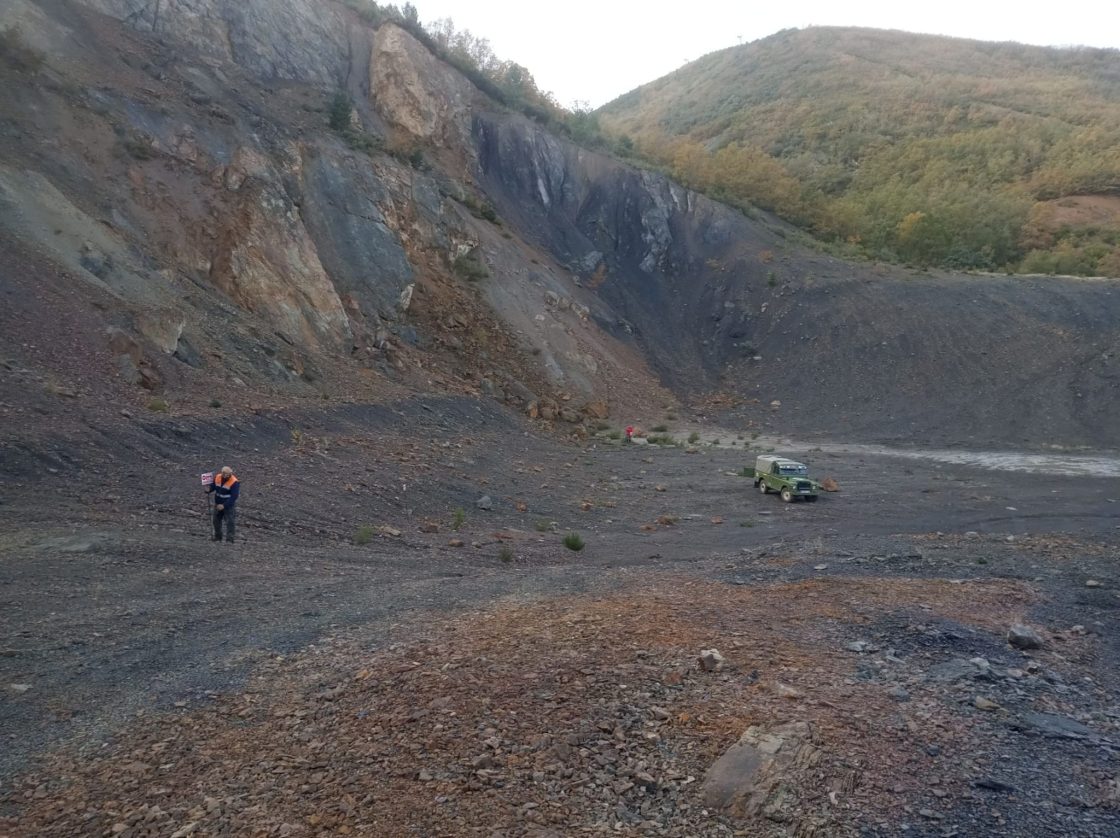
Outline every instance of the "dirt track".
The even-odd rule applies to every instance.
[[[242,420],[247,435],[188,459],[217,436],[216,425],[157,419],[111,443],[71,448],[80,465],[23,466],[29,449],[9,448],[3,505],[1,713],[6,775],[33,774],[3,789],[10,834],[74,834],[76,815],[59,816],[78,787],[85,805],[114,796],[116,759],[71,763],[65,754],[146,741],[163,719],[182,718],[214,738],[248,683],[258,702],[299,703],[314,685],[345,681],[364,666],[374,672],[379,712],[391,718],[437,682],[392,676],[400,659],[433,642],[432,665],[454,658],[487,701],[473,710],[483,730],[508,710],[533,720],[512,725],[507,740],[521,744],[595,715],[582,693],[542,705],[485,661],[502,661],[552,682],[575,654],[603,690],[632,649],[647,655],[639,682],[680,668],[681,688],[609,687],[610,698],[643,717],[660,700],[690,717],[715,702],[720,723],[676,724],[660,733],[667,747],[695,743],[664,763],[657,791],[617,793],[626,818],[581,786],[582,769],[541,779],[504,745],[492,776],[458,768],[415,780],[416,747],[446,766],[470,763],[469,740],[437,744],[388,721],[383,730],[401,753],[376,756],[398,781],[372,821],[356,813],[337,823],[367,834],[522,834],[578,822],[589,829],[619,821],[627,834],[719,834],[756,822],[702,819],[698,788],[668,775],[696,776],[749,725],[806,718],[818,726],[829,771],[856,759],[860,791],[833,805],[801,796],[792,821],[844,832],[862,827],[887,836],[906,820],[913,834],[968,834],[977,816],[1004,835],[1107,835],[1119,828],[1115,782],[1120,730],[1117,546],[1120,542],[1120,480],[994,472],[883,457],[807,453],[816,474],[836,476],[843,490],[814,505],[785,505],[734,474],[748,459],[739,445],[666,450],[598,444],[582,449],[525,433],[506,413],[468,400],[435,400]],[[230,458],[246,483],[240,545],[209,543],[195,471]],[[1007,624],[1022,618],[1050,633],[1035,674],[942,684],[927,674],[948,661],[983,657],[995,668],[1022,669],[1029,662],[1001,638]],[[928,799],[929,787],[889,782],[892,771],[917,769],[896,729],[907,743],[942,742],[944,796]],[[238,834],[308,817],[272,799],[267,817],[225,806],[222,822]],[[247,766],[261,760],[278,728],[257,714],[249,739],[228,745]],[[731,674],[707,683],[692,660],[701,646],[719,646],[732,663]],[[1021,721],[1030,712],[1050,713],[1091,729],[1057,740]],[[588,609],[601,615],[595,635],[534,629]],[[521,805],[563,781],[570,794],[538,824]],[[184,821],[194,799],[168,782],[161,808]],[[996,803],[971,784],[991,775],[1018,791]],[[398,529],[361,546],[349,543],[361,525]],[[864,637],[899,663],[845,649]],[[566,551],[559,536],[572,529],[585,535],[585,551]],[[64,748],[55,768],[35,768],[46,747]],[[424,807],[429,792],[458,801],[453,809]],[[883,698],[893,684],[910,693],[905,705]],[[319,718],[339,744],[354,733]],[[759,637],[768,637],[772,656],[748,654]],[[772,702],[778,682],[803,697]],[[1001,707],[992,713],[971,706],[978,695]],[[127,472],[108,460],[131,451]],[[474,506],[483,493],[495,502],[489,513]],[[452,532],[454,510],[462,508],[467,521]],[[325,777],[319,803],[335,798]],[[276,655],[294,656],[292,676]]]

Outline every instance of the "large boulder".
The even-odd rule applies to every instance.
[[[813,743],[812,729],[807,722],[797,721],[770,727],[752,726],[711,766],[704,780],[702,791],[706,805],[741,819],[763,817],[778,821],[788,821],[797,802],[796,777],[798,772],[811,768],[819,762],[821,752]]]

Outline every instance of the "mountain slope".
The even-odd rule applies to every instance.
[[[603,107],[599,115],[609,131],[629,134],[645,153],[667,164],[687,182],[735,200],[772,208],[830,237],[860,243],[868,253],[917,262],[993,268],[1026,261],[1027,269],[1120,273],[1120,215],[1068,228],[1052,202],[1070,196],[1109,194],[1120,189],[1120,52],[1100,49],[1055,49],[873,30],[823,27],[789,31],[704,57]]]
[[[610,414],[614,421],[656,416],[676,398],[740,406],[735,420],[750,427],[822,437],[1029,445],[1120,445],[1114,414],[1120,398],[1120,290],[1115,282],[978,280],[848,263],[803,247],[791,227],[761,213],[751,217],[650,171],[583,149],[490,99],[412,35],[394,24],[373,27],[346,4],[296,0],[196,0],[152,6],[130,0],[19,0],[0,8],[7,49],[0,65],[0,234],[5,260],[0,282],[0,416],[6,429],[0,460],[14,474],[33,474],[46,450],[64,452],[99,427],[98,445],[141,447],[145,435],[177,434],[186,415],[254,415],[267,408],[330,412],[338,402],[382,402],[430,392],[485,396],[575,434]]]

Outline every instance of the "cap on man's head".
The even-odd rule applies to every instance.
[[[222,474],[227,476],[232,474],[232,469],[228,466],[224,466],[220,469]]]

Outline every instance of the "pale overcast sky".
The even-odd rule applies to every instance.
[[[459,28],[488,39],[496,55],[528,67],[542,89],[553,92],[561,105],[570,106],[576,99],[598,106],[639,85],[651,81],[706,53],[766,36],[786,28],[819,25],[865,26],[1000,41],[1017,41],[1030,44],[1120,47],[1120,3],[1115,0],[1062,0],[1058,2],[963,0],[872,2],[864,0],[768,0],[764,2],[731,2],[727,0],[679,0],[675,2],[613,2],[609,0],[560,0],[543,4],[524,0],[413,0],[424,23],[450,16]]]

